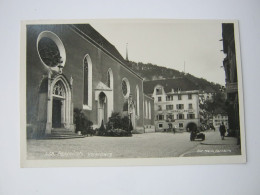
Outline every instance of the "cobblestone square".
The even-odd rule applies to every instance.
[[[207,136],[205,141],[190,141],[189,138],[190,134],[186,132],[173,134],[174,133],[157,133],[135,134],[131,137],[107,137],[95,136],[76,139],[30,140],[27,141],[27,158],[30,160],[35,159],[88,159],[111,158],[152,158],[196,156],[235,155],[240,155],[240,147],[236,143],[236,139],[228,137],[224,140],[221,140],[218,132],[207,131],[203,133]]]

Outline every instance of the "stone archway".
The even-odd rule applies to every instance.
[[[62,74],[54,76],[55,77],[51,79],[49,75],[48,92],[47,113],[47,122],[46,127],[45,134],[51,134],[52,129],[57,128],[63,128],[69,131],[73,131],[74,130],[73,119],[73,106],[71,96],[71,86],[67,80]]]
[[[186,129],[188,132],[197,130],[197,125],[195,123],[191,122],[187,124]]]

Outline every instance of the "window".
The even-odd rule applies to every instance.
[[[163,128],[163,124],[161,123],[159,123],[158,126],[159,128]]]
[[[145,118],[148,118],[148,104],[146,99],[145,104]]]
[[[178,100],[182,100],[182,95],[178,95]]]
[[[177,114],[177,119],[184,119],[184,114]]]
[[[89,56],[90,55],[86,55],[83,60],[83,79],[83,109],[91,110],[92,102],[92,65],[91,60]]]
[[[183,128],[183,123],[179,123],[179,128]]]
[[[86,57],[84,60],[84,96],[85,94],[84,99],[84,104],[86,104],[87,106],[88,102],[88,62]]]
[[[166,110],[173,110],[173,105],[166,105]]]
[[[42,60],[46,65],[50,67],[54,67],[61,63],[62,63],[61,56],[60,57],[60,52],[57,45],[56,44],[52,39],[45,37],[43,37],[39,42],[38,44],[39,54]]]
[[[184,104],[177,104],[176,107],[178,110],[183,109],[184,109]]]
[[[158,102],[161,102],[161,97],[158,97]]]
[[[107,86],[112,89],[113,89],[113,73],[111,68],[109,68],[107,72]]]
[[[188,99],[192,99],[192,94],[188,94]]]
[[[166,101],[172,101],[173,100],[173,96],[169,95],[166,96]]]
[[[136,97],[136,108],[135,106],[137,116],[139,116],[139,109],[140,111],[139,106],[140,106],[139,99],[139,88],[137,84],[136,87],[136,95],[135,93]]]
[[[162,93],[162,88],[156,88],[156,95],[161,95]]]
[[[160,105],[158,105],[158,111],[162,111],[162,106]]]
[[[172,120],[174,119],[174,115],[170,114],[168,114],[167,117],[167,119]]]
[[[130,86],[129,82],[127,78],[123,78],[121,85],[123,96],[126,98],[128,98],[130,93]]]
[[[193,109],[193,108],[192,104],[189,104],[189,109]]]
[[[149,101],[148,106],[149,104],[148,109],[149,113],[148,111],[149,115],[148,113],[148,118],[151,119],[151,103]]]
[[[107,85],[110,89],[110,74],[108,70],[107,75]]]
[[[164,120],[164,115],[157,115],[157,120]]]
[[[52,32],[48,31],[44,31],[39,34],[39,35],[37,39],[37,48],[38,54],[43,65],[47,67],[47,68],[61,73],[62,70],[58,66],[64,67],[65,66],[66,58],[66,54],[64,46],[60,39],[57,35]]]
[[[187,114],[187,119],[195,119],[195,114]]]

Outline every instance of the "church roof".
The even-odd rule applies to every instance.
[[[192,82],[189,80],[185,78],[177,78],[173,79],[168,79],[158,80],[148,81],[144,81],[144,93],[148,94],[152,94],[156,85],[160,85],[164,87],[164,91],[167,93],[171,92],[173,90],[171,89],[178,90],[176,89],[181,89],[181,91],[187,91],[194,90],[198,90],[198,86],[197,86]]]
[[[113,44],[112,44],[107,40],[97,31],[89,24],[75,24],[72,26],[75,26],[77,28],[86,35],[93,40],[98,44],[105,49],[114,56],[124,63],[125,63],[125,60],[121,55]]]
[[[95,45],[101,49],[109,55],[113,57],[120,62],[121,62],[122,65],[135,75],[142,80],[143,80],[143,78],[127,66],[128,61],[127,63],[126,61],[119,52],[113,44],[112,44],[97,31],[89,24],[74,24],[70,26],[73,28],[79,33],[90,41]]]

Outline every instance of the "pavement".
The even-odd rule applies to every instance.
[[[135,134],[131,137],[111,137],[95,136],[76,139],[45,140],[27,140],[27,160],[50,159],[89,159],[112,158],[155,158],[174,157],[199,156],[240,155],[240,147],[236,143],[236,138],[225,137],[225,140],[221,140],[219,132],[209,131],[204,132],[206,136],[206,140],[202,141],[190,141],[190,133],[186,132],[173,134],[174,133],[163,133],[161,132],[155,133]]]
[[[186,152],[180,155],[182,157],[201,156],[217,156],[236,155],[240,155],[241,153],[241,149],[240,145],[237,145],[237,139],[234,137],[226,137],[222,140],[219,132],[210,130],[211,131],[208,131],[204,132],[206,137],[205,141],[201,141],[199,145],[198,145],[189,151]]]

